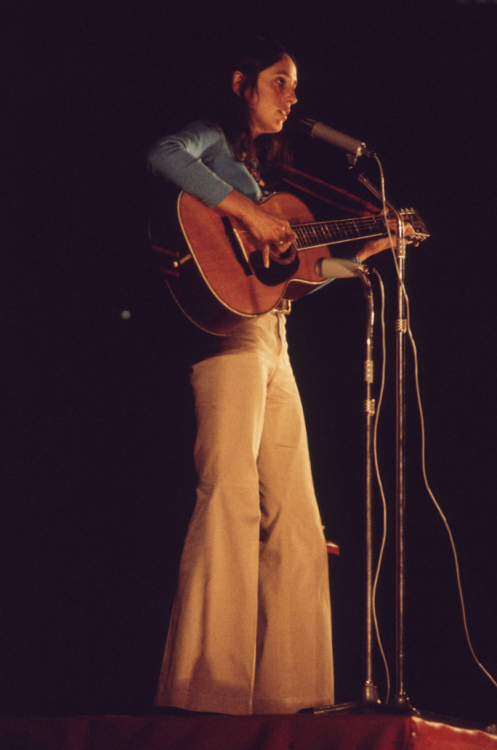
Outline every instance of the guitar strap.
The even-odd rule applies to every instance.
[[[335,206],[347,212],[360,216],[367,216],[380,213],[381,209],[371,203],[360,198],[336,186],[327,183],[289,166],[284,166],[282,178],[285,182],[325,202]],[[347,200],[350,205],[345,205]]]

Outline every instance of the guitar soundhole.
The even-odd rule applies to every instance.
[[[270,250],[270,255],[271,261],[277,263],[281,265],[288,265],[292,263],[295,259],[297,252],[297,250],[294,243],[283,253],[279,253],[276,251]]]
[[[271,254],[269,268],[264,267],[262,259],[262,254],[259,250],[251,253],[249,258],[251,266],[257,279],[267,286],[276,286],[288,280],[295,274],[299,267],[299,257],[295,250],[291,256],[292,246],[289,250],[277,258],[283,257],[288,254],[288,260],[285,262],[276,262]]]

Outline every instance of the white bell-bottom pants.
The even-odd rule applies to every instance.
[[[243,324],[235,334],[219,340],[219,353],[194,365],[191,377],[196,403],[197,427],[195,461],[198,478],[197,503],[190,523],[181,560],[177,593],[173,608],[155,704],[199,711],[239,714],[292,713],[306,707],[333,704],[333,678],[328,563],[324,535],[313,486],[302,406],[287,352],[284,314],[273,312]]]

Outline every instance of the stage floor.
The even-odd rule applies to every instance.
[[[462,750],[479,748],[497,750],[497,737],[479,729],[461,728],[443,723],[410,716],[383,715],[319,714],[298,714],[271,716],[229,716],[207,715],[183,716],[109,716],[62,718],[0,718],[0,750],[292,750]]]

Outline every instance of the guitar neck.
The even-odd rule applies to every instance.
[[[316,222],[292,225],[292,229],[296,237],[295,244],[298,251],[309,249],[315,247],[382,235],[387,232],[384,217],[372,216],[352,219],[346,219],[328,222]]]

